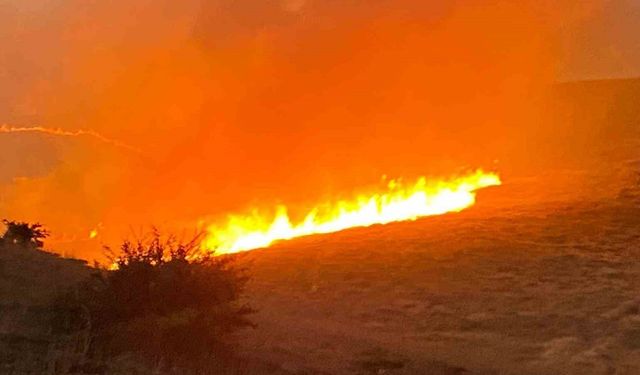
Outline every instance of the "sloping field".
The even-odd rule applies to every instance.
[[[250,293],[259,312],[255,318],[260,327],[247,334],[248,353],[288,373],[493,374],[640,374],[640,193],[636,162],[627,162],[622,167],[597,174],[575,171],[562,171],[533,179],[521,179],[480,194],[478,206],[466,212],[403,223],[352,230],[327,236],[305,238],[243,255],[255,274]]]
[[[0,374],[52,374],[56,372],[55,363],[61,359],[70,358],[77,354],[68,350],[69,346],[67,342],[63,342],[51,332],[50,322],[53,312],[51,303],[54,298],[82,280],[90,274],[90,270],[83,261],[61,257],[54,254],[18,246],[0,246]]]
[[[259,327],[244,333],[241,342],[251,374],[461,374],[548,375],[565,374],[640,375],[640,171],[639,80],[615,82],[595,82],[561,85],[551,103],[561,108],[551,109],[551,120],[543,122],[551,131],[540,131],[540,139],[531,140],[531,160],[514,162],[502,170],[505,185],[480,191],[477,205],[467,211],[409,222],[355,229],[329,235],[307,237],[277,244],[271,248],[237,255],[254,274],[247,298],[260,311],[253,317]],[[48,303],[55,295],[87,276],[89,270],[82,262],[35,251],[29,252],[7,248],[0,252],[0,374],[17,367],[17,373],[54,373],[56,359],[75,355],[57,349],[46,324],[51,312]]]

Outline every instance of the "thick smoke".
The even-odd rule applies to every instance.
[[[537,96],[561,74],[573,77],[565,63],[575,59],[566,35],[581,30],[608,7],[605,2],[571,6],[535,1],[430,2],[413,0],[171,1],[167,0],[109,1],[66,0],[62,1],[11,0],[0,3],[0,41],[0,124],[57,128],[72,132],[87,129],[141,151],[141,156],[94,139],[32,134],[0,134],[0,142],[11,144],[0,152],[1,216],[43,221],[56,232],[80,239],[100,223],[104,240],[113,240],[133,228],[152,223],[177,227],[193,226],[200,219],[250,207],[267,207],[279,200],[303,205],[306,201],[336,195],[379,179],[381,175],[408,176],[451,173],[462,167],[493,167],[496,160],[527,160],[519,145],[537,131],[534,114]],[[94,242],[75,247],[96,248]]]

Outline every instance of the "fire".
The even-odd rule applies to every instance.
[[[94,229],[90,231],[89,235],[89,239],[94,239],[98,236],[98,232],[97,229]]]
[[[476,191],[482,188],[501,185],[500,177],[494,173],[487,173],[480,170],[466,175],[446,180],[432,180],[422,177],[412,184],[407,186],[399,181],[393,180],[388,183],[384,192],[358,196],[352,200],[343,200],[330,204],[319,205],[309,211],[303,220],[294,225],[291,221],[285,206],[278,206],[275,217],[271,220],[258,214],[243,216],[231,215],[225,226],[211,225],[207,227],[206,234],[202,244],[204,248],[213,250],[218,254],[232,253],[271,246],[272,242],[309,235],[335,232],[354,227],[364,227],[376,224],[384,224],[392,222],[412,220],[422,217],[462,211],[475,203]]]
[[[26,127],[12,126],[3,123],[0,127],[0,133],[40,133],[54,136],[71,137],[90,137],[96,139],[101,142],[109,144],[115,147],[121,148],[138,154],[143,154],[140,150],[132,146],[117,140],[109,138],[92,130],[87,130],[67,131],[56,128],[48,128],[40,126],[30,126]]]

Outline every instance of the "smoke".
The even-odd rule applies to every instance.
[[[518,151],[522,141],[537,131],[534,125],[521,123],[522,114],[533,113],[532,102],[563,68],[558,49],[566,32],[601,13],[604,1],[585,6],[534,2],[483,1],[479,2],[393,0],[172,1],[168,0],[104,1],[68,0],[61,1],[11,0],[0,3],[0,40],[0,121],[24,128],[36,123],[34,131],[85,137],[53,140],[1,157],[2,169],[29,168],[1,187],[0,215],[44,222],[56,232],[85,234],[102,222],[101,239],[109,242],[138,225],[155,224],[182,227],[241,208],[268,206],[280,200],[302,204],[311,199],[333,196],[378,179],[382,174],[412,176],[455,172],[456,167],[491,167],[496,159],[530,157]]]

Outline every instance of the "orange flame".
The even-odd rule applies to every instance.
[[[48,128],[40,126],[34,126],[22,127],[10,126],[6,124],[2,124],[0,127],[0,133],[41,133],[55,136],[74,137],[88,136],[116,147],[128,150],[137,154],[143,154],[140,150],[132,146],[117,140],[109,138],[101,134],[91,130],[66,131],[58,128]]]
[[[329,233],[355,227],[362,227],[399,221],[414,220],[421,217],[460,211],[475,204],[476,190],[487,187],[501,185],[501,180],[496,173],[487,173],[479,170],[470,174],[448,180],[428,180],[424,177],[419,178],[413,185],[405,187],[400,182],[393,180],[388,184],[386,192],[368,195],[361,195],[351,201],[338,201],[337,203],[320,205],[311,210],[299,224],[292,224],[285,206],[278,207],[273,221],[257,214],[246,216],[229,216],[226,226],[211,225],[207,227],[206,236],[202,244],[203,248],[216,251],[219,255],[267,247],[276,241],[314,234]]]
[[[95,239],[98,235],[98,230],[96,229],[94,229],[90,231],[89,235],[89,239]]]

